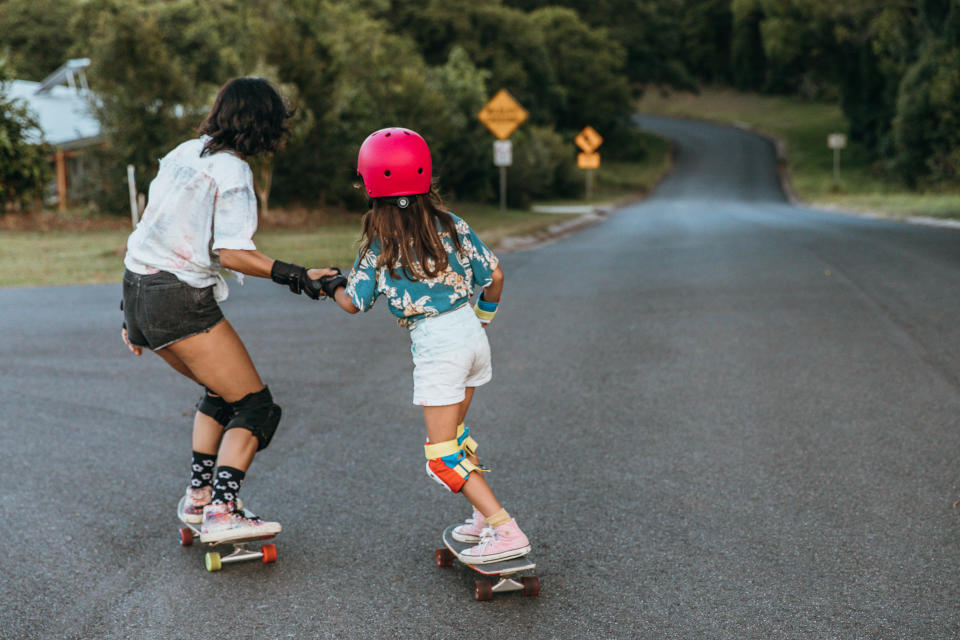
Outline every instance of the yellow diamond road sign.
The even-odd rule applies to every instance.
[[[586,154],[591,154],[599,148],[603,142],[602,136],[594,129],[590,126],[586,126],[576,137],[574,141],[577,146]]]
[[[499,140],[506,140],[512,133],[528,116],[528,112],[505,90],[501,88],[476,116]]]

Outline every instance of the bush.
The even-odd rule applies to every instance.
[[[40,128],[35,118],[22,101],[6,98],[6,85],[9,80],[9,74],[4,61],[0,58],[0,214],[10,206],[28,206],[31,199],[38,199],[51,178],[50,158],[51,148],[42,141]]]
[[[575,175],[574,147],[558,133],[548,127],[530,125],[522,127],[512,136],[513,146],[513,164],[508,170],[508,203],[514,207],[527,208],[533,199],[544,199],[568,196],[577,192],[578,186]]]

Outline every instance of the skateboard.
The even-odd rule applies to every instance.
[[[223,545],[233,545],[233,551],[225,556],[221,556],[220,552],[212,551],[205,553],[205,566],[208,572],[219,571],[224,564],[260,559],[265,563],[274,563],[277,558],[277,551],[274,544],[264,544],[256,549],[246,548],[249,544],[274,538],[275,534],[263,536],[257,536],[207,544],[211,547]],[[179,529],[179,540],[181,546],[191,546],[195,540],[200,542],[201,525],[187,522],[181,518],[181,520],[185,526]],[[253,513],[246,509],[242,509],[247,517],[255,517]],[[186,497],[182,497],[178,509],[178,514],[182,512],[182,504]]]
[[[459,553],[477,544],[459,542],[453,538],[453,529],[460,525],[451,525],[444,530],[442,538],[445,548],[435,550],[436,563],[440,567],[451,567],[454,563],[454,559],[460,560],[461,563],[486,577],[475,580],[474,595],[478,601],[492,600],[494,593],[521,591],[524,596],[535,596],[539,594],[539,579],[535,576],[518,577],[516,573],[536,569],[536,564],[530,561],[528,556],[486,564],[472,564],[463,560]],[[491,578],[497,578],[495,584]]]

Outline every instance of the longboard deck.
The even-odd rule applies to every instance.
[[[460,525],[451,525],[444,530],[442,538],[445,545],[457,558],[463,564],[483,575],[490,576],[507,575],[536,568],[536,564],[530,561],[528,556],[497,562],[481,564],[473,564],[463,560],[460,553],[476,544],[459,542],[453,538],[453,529]]]

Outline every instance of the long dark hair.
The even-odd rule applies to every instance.
[[[392,278],[399,279],[395,270],[398,259],[404,275],[410,280],[421,280],[435,277],[447,268],[449,263],[447,252],[443,244],[438,226],[449,234],[459,254],[461,247],[454,220],[443,208],[442,200],[434,189],[426,194],[411,196],[411,204],[403,209],[396,206],[391,199],[374,199],[372,207],[364,216],[362,223],[362,244],[360,250],[361,256],[369,250],[372,242],[379,241],[380,249],[377,267],[385,266]]]
[[[285,121],[293,115],[294,111],[266,79],[253,77],[243,77],[230,80],[221,88],[208,115],[196,133],[209,136],[201,155],[224,151],[234,151],[245,158],[275,151],[281,143],[288,131]]]

